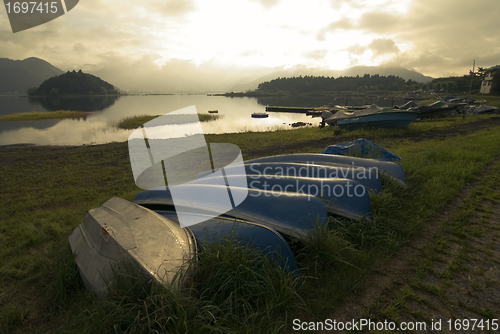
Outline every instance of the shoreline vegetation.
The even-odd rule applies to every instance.
[[[162,115],[140,115],[128,117],[117,122],[116,127],[123,129],[135,129],[141,126],[145,123],[150,121]],[[223,115],[215,114],[204,114],[198,113],[198,115],[200,122],[204,122],[213,121],[223,117]],[[170,116],[173,117],[175,116]]]
[[[0,115],[0,122],[15,121],[33,121],[55,119],[79,118],[86,117],[90,114],[90,112],[76,111],[68,111],[61,110],[57,111],[38,112],[36,111],[30,112],[5,115]],[[162,115],[140,115],[138,116],[134,116],[128,117],[117,122],[114,126],[124,129],[134,129],[151,120]],[[203,122],[212,121],[222,117],[222,115],[214,114],[198,114],[200,121]]]
[[[328,144],[340,143],[364,136],[403,158],[402,164],[406,172],[408,187],[404,188],[385,180],[383,192],[371,196],[373,222],[368,224],[330,216],[328,228],[318,230],[305,243],[293,243],[292,247],[304,281],[300,284],[261,257],[231,243],[208,244],[193,263],[194,279],[180,290],[169,287],[149,286],[118,272],[111,294],[99,301],[84,288],[68,244],[68,236],[83,220],[85,213],[115,196],[131,201],[140,190],[134,183],[126,142],[72,147],[31,146],[23,147],[0,147],[0,168],[3,178],[1,190],[0,240],[4,246],[0,250],[0,333],[51,332],[79,333],[122,332],[169,332],[200,333],[204,332],[293,333],[292,319],[314,322],[335,318],[335,311],[345,315],[343,304],[353,297],[363,309],[362,318],[394,321],[409,320],[430,321],[436,317],[436,308],[425,308],[430,303],[440,299],[449,316],[460,318],[462,306],[453,298],[469,290],[467,306],[478,291],[500,288],[499,276],[483,277],[471,283],[470,276],[476,272],[477,264],[490,269],[493,258],[498,239],[481,244],[472,239],[491,235],[482,224],[497,211],[493,206],[500,201],[500,168],[490,169],[488,178],[483,178],[486,169],[499,159],[500,131],[499,117],[489,115],[428,120],[403,129],[361,129],[334,136],[332,129],[311,128],[277,132],[209,135],[206,141],[232,143],[240,147],[246,159],[278,154],[307,152],[318,153]],[[389,308],[382,307],[378,297],[361,304],[353,292],[375,284],[373,272],[382,272],[406,245],[431,230],[435,233],[424,258],[420,253],[415,266],[404,272],[410,285],[380,290],[377,294]],[[446,209],[453,222],[441,230],[432,229],[446,204],[455,199],[465,187],[478,180],[488,181],[461,206]],[[470,317],[497,319],[500,315],[484,302],[479,307],[466,309]],[[461,251],[450,251],[454,261],[446,267],[439,260],[444,246],[453,248],[456,243]],[[478,220],[468,219],[477,201],[491,204]],[[431,272],[429,265],[441,263],[440,272]],[[472,259],[480,251],[489,254]],[[430,280],[422,276],[422,272],[432,276]],[[455,302],[453,310],[445,307]],[[420,307],[412,308],[416,300]]]
[[[45,111],[39,112],[35,111],[31,112],[21,113],[6,115],[0,115],[0,122],[9,121],[34,121],[41,120],[58,119],[77,118],[81,118],[86,117],[90,114],[88,112],[78,111],[60,110],[58,111]]]

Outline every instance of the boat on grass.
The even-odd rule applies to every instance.
[[[179,287],[188,276],[189,264],[204,243],[228,240],[239,245],[255,249],[275,260],[286,271],[298,275],[298,269],[290,247],[282,236],[274,230],[264,225],[224,217],[208,218],[203,222],[187,228],[181,228],[175,211],[159,209],[155,211],[114,196],[100,207],[89,211],[84,220],[72,233],[69,237],[70,246],[75,256],[75,261],[86,289],[101,297],[108,292],[113,282],[113,277],[119,269],[131,270],[130,265],[137,271],[145,282],[157,281],[168,286]]]
[[[459,110],[467,104],[465,103],[454,103],[448,102],[441,100],[428,105],[426,105],[411,109],[419,113],[418,117],[422,119],[435,117],[442,116],[451,116],[460,114]]]
[[[335,125],[340,128],[349,129],[355,129],[363,126],[382,127],[390,128],[407,126],[417,118],[419,114],[418,112],[411,110],[401,110],[389,108],[382,108],[374,105],[360,109],[340,109],[334,114],[325,119],[324,122],[330,125]]]

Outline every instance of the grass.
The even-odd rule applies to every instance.
[[[24,113],[20,113],[8,115],[0,115],[0,122],[5,121],[31,121],[53,119],[78,118],[89,116],[87,112],[77,111],[68,111],[60,110],[58,111],[31,112]]]
[[[138,116],[133,116],[125,118],[119,121],[116,126],[122,129],[135,129],[152,120],[162,115],[140,115]],[[222,115],[214,114],[200,114],[199,112],[198,116],[200,121],[203,122],[212,121],[222,117]],[[182,118],[179,118],[179,121],[182,122]],[[175,115],[168,117],[175,117]]]
[[[214,134],[206,135],[207,142],[218,142],[222,143],[229,142],[234,144],[241,148],[245,158],[254,158],[254,156],[249,156],[248,152],[257,148],[262,149],[268,147],[274,147],[278,144],[291,146],[291,150],[298,152],[292,147],[297,143],[304,143],[325,140],[333,138],[337,141],[344,138],[346,142],[350,141],[357,138],[368,138],[373,141],[384,140],[388,137],[393,136],[403,136],[414,135],[429,131],[434,131],[448,129],[474,122],[500,117],[495,115],[477,115],[465,117],[449,117],[434,119],[416,121],[403,128],[362,128],[350,131],[342,131],[339,135],[334,128],[326,127],[322,129],[311,127],[297,129],[286,131],[260,132],[250,132],[230,134]],[[318,153],[326,147],[315,148]],[[278,152],[275,154],[292,153],[290,152]],[[314,146],[306,150],[315,149]]]
[[[181,292],[160,286],[149,290],[135,279],[125,281],[119,289],[104,300],[96,300],[84,290],[69,249],[67,237],[82,220],[87,210],[99,206],[114,195],[130,200],[141,190],[134,185],[126,143],[68,148],[34,147],[2,148],[0,203],[0,242],[3,246],[0,250],[0,333],[47,332],[89,333],[94,332],[232,332],[249,333],[290,332],[292,318],[315,321],[329,317],[344,297],[349,295],[367,279],[366,275],[379,261],[389,258],[406,242],[421,231],[423,225],[430,219],[470,181],[498,156],[500,141],[499,126],[475,133],[443,139],[429,139],[414,143],[404,139],[381,139],[379,144],[402,157],[409,187],[405,189],[384,179],[384,191],[371,197],[373,224],[331,217],[328,228],[319,229],[305,242],[291,242],[304,281],[300,284],[258,255],[229,243],[209,244],[196,261],[198,270],[192,283]],[[271,133],[251,133],[232,135],[207,136],[207,142],[222,141],[235,143],[244,151],[280,143],[293,144],[333,134],[317,128]],[[451,126],[462,120],[449,120],[446,124],[427,122],[424,128]],[[385,136],[394,132],[374,130],[375,136]],[[464,214],[470,210],[472,206],[464,207]],[[316,153],[325,147],[315,147]],[[465,233],[457,226],[457,233]],[[354,132],[355,137],[365,132]],[[497,194],[491,197],[498,202]]]
[[[203,333],[207,332],[228,333],[240,332],[247,333],[279,333],[286,325],[286,315],[298,297],[296,290],[298,280],[277,267],[270,258],[247,248],[239,247],[226,238],[221,243],[205,245],[198,259],[194,259],[186,265],[196,266],[192,280],[184,284],[181,290],[174,281],[171,286],[162,286],[158,284],[147,284],[139,271],[126,262],[116,269],[110,292],[100,302],[84,293],[81,286],[70,286],[71,291],[80,291],[87,303],[86,312],[78,314],[71,330],[80,333],[124,332],[133,333]],[[69,281],[76,283],[75,274],[71,275]]]
[[[405,315],[405,320],[409,319],[408,314],[417,319],[431,323],[436,315],[435,310],[444,307],[451,312],[462,315],[465,310],[471,318],[484,318],[488,319],[499,318],[498,309],[485,313],[483,307],[476,304],[488,304],[486,287],[497,290],[499,282],[486,276],[486,268],[490,268],[493,256],[492,251],[498,244],[492,240],[494,247],[482,240],[488,240],[488,236],[483,234],[483,230],[478,234],[478,225],[483,229],[488,229],[490,234],[498,230],[496,218],[492,218],[489,223],[483,220],[478,224],[474,224],[474,218],[479,216],[484,209],[495,208],[500,200],[500,167],[498,163],[488,174],[476,179],[477,185],[468,194],[453,213],[441,224],[430,241],[418,254],[416,259],[411,259],[416,275],[407,271],[406,276],[413,277],[412,281],[400,280],[396,282],[398,288],[393,290],[390,296],[385,296],[384,307],[393,311],[386,319],[400,321],[400,315]],[[363,316],[371,318],[381,318],[384,314],[380,301],[371,305]],[[417,295],[429,305],[428,312],[423,312],[411,304],[408,290],[413,295]],[[468,281],[465,287],[463,281]],[[495,256],[498,257],[498,249]],[[433,284],[427,283],[432,280]],[[462,291],[471,291],[466,293]]]

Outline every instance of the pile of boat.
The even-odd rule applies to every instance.
[[[390,128],[397,127],[402,127],[406,126],[415,120],[419,116],[419,112],[409,109],[404,110],[400,109],[386,108],[379,107],[373,104],[373,105],[361,107],[337,107],[329,111],[324,111],[321,116],[323,120],[323,124],[335,125],[340,128],[351,129],[357,128],[363,126],[386,127]]]
[[[499,109],[491,106],[470,104],[473,102],[478,102],[457,98],[445,98],[428,105],[418,106],[414,101],[410,101],[403,105],[390,108],[383,108],[373,104],[371,105],[357,107],[347,106],[334,106],[322,112],[322,126],[328,125],[346,129],[354,129],[363,126],[384,127],[389,128],[406,126],[417,119],[424,119],[436,117],[453,116],[460,116],[493,113],[498,113]]]
[[[146,279],[172,284],[177,273],[187,270],[185,264],[196,255],[204,243],[215,242],[228,238],[238,244],[257,249],[272,258],[286,271],[298,274],[297,264],[287,241],[303,239],[312,234],[318,225],[326,225],[330,215],[368,222],[372,220],[370,210],[370,194],[382,191],[380,175],[384,175],[404,184],[405,172],[399,164],[389,161],[328,154],[294,154],[267,157],[251,160],[198,174],[195,179],[185,184],[148,190],[139,193],[132,202],[114,197],[98,208],[90,210],[83,221],[68,238],[85,287],[100,296],[106,292],[113,276],[115,267],[125,261],[131,262]],[[209,194],[192,199],[188,196],[179,201],[179,192]],[[187,217],[200,223],[182,227],[181,214],[183,219]],[[218,194],[228,195],[233,200],[227,205]]]

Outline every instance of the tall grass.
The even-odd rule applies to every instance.
[[[145,281],[139,270],[127,261],[117,268],[108,293],[100,300],[93,299],[92,304],[76,317],[72,331],[80,333],[264,333],[281,333],[286,326],[287,314],[300,303],[296,290],[298,279],[291,273],[286,273],[270,258],[255,250],[237,245],[228,239],[224,239],[217,243],[207,243],[202,246],[202,251],[185,265],[193,268],[187,276],[178,275],[170,285],[161,285],[155,281]],[[63,284],[58,286],[64,291],[74,291],[73,285]]]
[[[88,112],[78,111],[72,111],[58,110],[60,111],[33,112],[19,113],[8,115],[0,115],[0,122],[5,121],[31,121],[53,119],[78,118],[82,118],[88,116]]]
[[[137,116],[133,116],[127,117],[115,123],[114,125],[119,128],[124,129],[135,129],[152,120],[162,115],[139,115]],[[198,117],[201,122],[206,122],[216,120],[224,116],[223,115],[215,114],[198,114]],[[179,115],[179,122],[183,121],[182,115]],[[173,119],[178,115],[172,115],[171,118]]]

